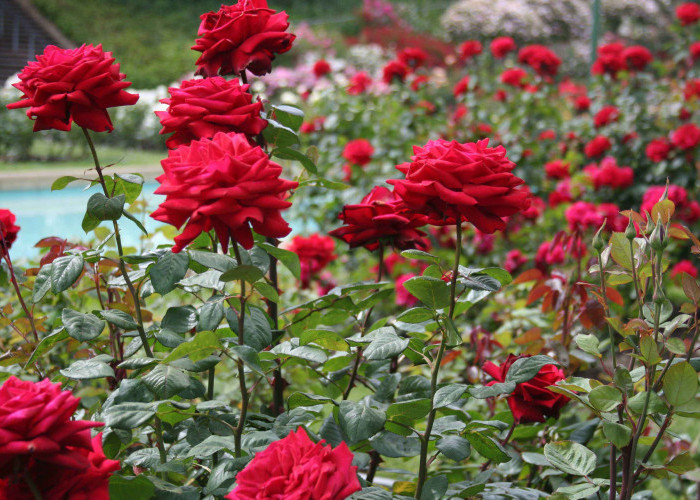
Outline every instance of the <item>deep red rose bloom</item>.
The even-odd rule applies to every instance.
[[[676,8],[676,18],[680,21],[682,26],[685,26],[697,23],[700,19],[700,7],[697,3],[691,2],[687,2],[680,5]]]
[[[526,219],[531,220],[535,220],[541,216],[544,213],[546,206],[545,202],[539,197],[529,193],[529,197],[530,206],[525,210],[520,213]],[[526,189],[526,186],[522,189]],[[529,192],[529,188],[527,191]]]
[[[591,104],[590,98],[586,95],[579,95],[574,100],[574,107],[577,111],[581,112],[586,111],[590,108]]]
[[[397,56],[398,60],[402,62],[408,66],[415,69],[423,65],[428,58],[428,54],[422,49],[415,47],[408,47],[398,52]]]
[[[594,138],[587,143],[584,148],[584,154],[590,158],[594,158],[600,156],[613,146],[610,141],[606,136],[599,135]]]
[[[468,108],[463,104],[458,104],[450,118],[451,124],[454,125],[458,124],[468,113]]]
[[[569,400],[567,396],[555,393],[547,388],[557,382],[566,378],[563,371],[555,365],[551,364],[543,366],[535,376],[528,381],[517,384],[515,390],[506,398],[516,423],[544,422],[549,417],[557,418],[561,410]],[[505,382],[507,373],[514,362],[527,356],[515,356],[510,354],[504,363],[499,366],[489,361],[483,364],[483,370],[496,380],[488,385],[498,382]]]
[[[236,477],[236,486],[225,498],[229,500],[258,500],[275,499],[298,500],[343,500],[362,488],[356,474],[357,467],[352,466],[353,454],[344,442],[335,448],[325,446],[325,442],[313,443],[303,428],[299,427],[296,432],[292,431],[287,437],[272,443],[264,450],[255,454],[252,460]]]
[[[552,140],[556,138],[556,133],[553,129],[549,129],[541,132],[538,137],[538,140],[543,141],[548,140]]]
[[[619,111],[617,107],[608,105],[601,108],[594,116],[594,125],[596,129],[614,122],[618,120],[619,116]]]
[[[5,252],[11,248],[13,242],[15,241],[20,228],[19,226],[15,225],[16,217],[10,210],[4,209],[0,209],[0,259],[4,256]]]
[[[625,61],[628,68],[632,70],[636,70],[640,71],[645,69],[647,65],[653,61],[653,56],[647,48],[639,45],[636,45],[625,48],[622,53],[622,56]]]
[[[378,248],[381,241],[402,250],[419,247],[425,249],[427,245],[424,233],[416,228],[425,224],[424,217],[409,211],[401,200],[397,198],[393,192],[382,186],[376,186],[357,205],[345,205],[339,217],[345,224],[341,227],[329,232],[330,235],[338,238],[349,244],[350,248],[362,246],[372,251]]]
[[[372,79],[366,72],[362,71],[357,73],[351,77],[349,86],[347,90],[348,94],[353,95],[358,95],[363,93],[367,91],[372,83]]]
[[[467,61],[473,57],[482,53],[483,49],[481,42],[474,40],[467,40],[459,46],[459,58],[462,62]]]
[[[512,273],[527,263],[528,259],[519,249],[513,249],[506,254],[506,258],[504,264],[504,268],[510,273]]]
[[[668,199],[674,203],[675,207],[674,216],[687,223],[691,224],[700,219],[700,204],[695,200],[690,200],[687,191],[681,186],[671,184],[668,188]],[[645,218],[647,213],[651,213],[653,206],[659,202],[666,188],[665,186],[650,186],[643,196],[640,211]]]
[[[453,95],[456,97],[467,93],[469,88],[470,78],[469,76],[465,76],[459,80],[455,85],[453,89]]]
[[[693,149],[700,144],[700,128],[692,122],[678,127],[671,135],[671,142],[677,149],[686,150]]]
[[[688,260],[682,260],[675,264],[672,268],[670,272],[672,279],[682,273],[690,274],[689,275],[694,278],[698,278],[698,270],[692,262]]]
[[[691,57],[694,61],[700,59],[700,41],[696,41],[691,44],[689,48],[689,52]]]
[[[618,72],[627,69],[627,64],[624,55],[625,48],[623,44],[616,42],[600,46],[597,51],[597,58],[594,62],[591,68],[592,74],[597,75],[607,74],[615,78]]]
[[[570,177],[570,164],[562,160],[555,160],[545,164],[544,166],[547,177],[554,179],[565,179]]]
[[[554,191],[550,193],[548,203],[550,207],[555,207],[561,204],[569,202],[573,200],[571,189],[570,179],[564,179],[557,184]]]
[[[175,240],[174,252],[179,252],[201,233],[214,229],[224,251],[227,251],[229,240],[236,242],[249,250],[254,244],[251,228],[261,235],[276,238],[285,237],[291,229],[281,216],[280,212],[292,205],[286,199],[288,191],[297,187],[298,183],[279,178],[282,171],[281,166],[269,160],[267,155],[259,146],[251,146],[245,135],[218,133],[211,139],[202,139],[168,152],[168,157],[161,162],[164,173],[155,179],[161,184],[154,193],[167,196],[151,217],[179,228],[186,223],[184,231]]]
[[[645,151],[647,156],[651,161],[658,162],[665,160],[670,152],[672,148],[669,142],[664,137],[660,137],[652,140],[646,147]]]
[[[249,85],[241,85],[238,79],[228,81],[222,77],[216,77],[183,81],[179,87],[168,88],[171,97],[160,101],[168,106],[167,111],[156,111],[162,125],[161,135],[173,133],[166,141],[166,146],[172,149],[198,139],[211,138],[218,132],[238,132],[252,137],[260,134],[267,125],[267,121],[261,118],[262,102],[253,102],[253,96],[247,92]]]
[[[491,41],[490,47],[492,54],[496,59],[501,59],[505,57],[509,52],[517,50],[517,46],[514,40],[510,37],[498,37]]]
[[[507,93],[504,89],[497,89],[494,93],[493,99],[496,101],[500,102],[504,102],[507,98],[508,94]]]
[[[409,272],[408,274],[403,274],[396,278],[395,284],[396,294],[395,302],[398,306],[405,307],[413,307],[417,305],[419,301],[416,297],[409,293],[403,284],[408,280],[418,275]]]
[[[320,78],[330,73],[332,69],[329,63],[325,59],[321,59],[315,62],[313,66],[312,70],[316,78]]]
[[[597,230],[602,225],[604,218],[598,211],[596,206],[592,203],[584,201],[577,201],[567,208],[565,212],[565,216],[568,222],[569,228],[572,232],[576,229],[585,230],[589,228]]]
[[[410,87],[413,91],[417,91],[422,87],[426,86],[429,81],[430,81],[428,76],[424,75],[418,75],[413,78],[411,82]]]
[[[526,71],[521,68],[510,68],[505,70],[501,73],[500,78],[501,83],[515,87],[519,88],[523,88],[527,81],[528,75]]]
[[[391,84],[394,80],[398,80],[400,82],[404,82],[406,78],[410,72],[410,67],[401,61],[397,60],[394,60],[387,63],[384,67],[382,71],[382,75],[383,81],[387,84]]]
[[[285,11],[279,12],[269,8],[266,0],[240,0],[234,5],[224,5],[216,12],[205,13],[200,16],[201,22],[198,32],[199,37],[192,49],[203,53],[196,62],[198,68],[195,74],[209,77],[217,74],[224,75],[239,74],[247,69],[253,74],[261,76],[271,71],[271,63],[275,56],[291,49],[295,35],[286,32],[289,26],[288,17]]]
[[[504,218],[526,209],[529,203],[527,193],[516,188],[525,182],[511,173],[516,164],[507,159],[505,147],[488,148],[488,139],[466,144],[441,139],[428,142],[423,148],[414,145],[414,155],[411,162],[396,166],[405,175],[405,179],[388,180],[395,186],[395,191],[411,210],[427,216],[432,225],[453,225],[465,221],[471,223],[483,232],[490,233],[506,228]]]
[[[694,98],[700,98],[700,79],[691,79],[686,82],[684,89],[684,97],[686,101],[690,101]]]
[[[308,288],[312,277],[317,274],[337,257],[334,253],[335,243],[331,237],[317,234],[313,234],[308,237],[296,236],[284,245],[286,249],[296,253],[299,257],[301,270],[301,278],[302,288]]]
[[[606,220],[606,230],[613,232],[624,232],[628,223],[628,219],[620,213],[619,207],[613,203],[602,203],[597,206],[597,210]]]
[[[103,52],[102,46],[83,45],[74,49],[63,49],[49,44],[45,49],[43,54],[36,57],[36,61],[31,61],[18,75],[20,82],[12,85],[24,93],[20,101],[6,105],[9,110],[28,107],[27,114],[28,118],[35,118],[34,131],[53,129],[69,131],[73,121],[79,126],[98,132],[113,131],[113,126],[107,110],[112,107],[134,105],[140,96],[124,91],[131,83],[123,80],[126,76],[119,72],[119,64],[116,64],[111,52]]]
[[[560,58],[552,51],[544,45],[529,45],[519,50],[518,57],[518,62],[529,65],[539,75],[545,77],[551,77],[556,75],[561,62]]]
[[[364,139],[356,139],[348,142],[343,151],[342,156],[354,165],[363,166],[367,165],[372,159],[374,152],[374,148],[368,140]]]
[[[615,158],[611,157],[606,157],[601,161],[599,166],[592,164],[584,168],[584,172],[588,175],[595,189],[597,190],[605,186],[613,188],[625,188],[632,185],[634,178],[634,173],[631,167],[625,166],[622,167],[617,165]]]

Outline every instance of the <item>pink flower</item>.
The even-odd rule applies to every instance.
[[[689,52],[692,60],[695,61],[699,59],[700,59],[700,41],[696,41],[691,44],[689,48]]]
[[[691,224],[700,219],[700,203],[695,200],[689,200],[687,191],[681,186],[671,184],[668,188],[668,199],[674,203],[675,207],[674,216],[681,220],[685,221],[686,223]],[[666,188],[665,186],[649,186],[643,196],[640,211],[645,218],[647,213],[651,213],[654,205],[659,202]]]
[[[506,255],[506,259],[504,263],[504,267],[509,273],[513,273],[525,264],[528,260],[528,258],[522,254],[522,252],[518,249],[514,249],[509,251]]]

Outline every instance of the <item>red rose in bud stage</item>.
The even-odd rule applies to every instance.
[[[456,97],[466,94],[468,91],[470,80],[470,76],[465,76],[459,80],[455,85],[453,89],[453,95]]]
[[[396,278],[395,284],[396,292],[396,296],[395,301],[398,306],[405,307],[413,307],[418,304],[419,300],[414,296],[408,292],[404,286],[405,282],[410,279],[418,275],[411,273],[403,274]]]
[[[317,234],[313,234],[307,237],[296,236],[285,244],[285,248],[290,251],[294,252],[299,256],[301,271],[301,278],[302,288],[308,288],[312,277],[316,275],[337,257],[334,253],[335,243],[331,237]]]
[[[618,120],[619,116],[619,111],[617,107],[613,106],[605,106],[598,111],[594,116],[594,125],[596,129],[614,122]]]
[[[663,137],[652,140],[647,146],[645,150],[647,156],[651,161],[658,162],[665,160],[670,152],[672,148],[671,144],[667,140],[666,138]]]
[[[472,143],[461,144],[440,139],[428,142],[424,147],[414,146],[414,155],[411,162],[398,165],[397,169],[405,174],[405,178],[386,181],[395,186],[395,193],[415,212],[426,216],[431,225],[455,225],[464,221],[469,222],[485,233],[492,233],[505,228],[505,218],[527,209],[529,204],[528,195],[525,191],[517,189],[524,181],[510,173],[516,165],[506,157],[505,147],[488,148],[488,139]]]
[[[415,47],[408,47],[396,53],[398,60],[402,62],[408,66],[414,69],[424,65],[429,55],[423,50],[419,48]]]
[[[314,444],[303,429],[299,427],[296,432],[292,431],[287,437],[272,443],[264,450],[257,453],[244,469],[236,477],[236,487],[224,498],[231,500],[277,499],[304,500],[343,500],[362,488],[356,474],[357,467],[352,466],[353,454],[344,442],[335,448],[325,445],[324,440]]]
[[[374,152],[374,148],[368,140],[364,139],[356,139],[348,142],[343,151],[342,156],[351,163],[363,167],[370,163]]]
[[[505,70],[501,73],[500,78],[501,83],[515,87],[519,88],[523,88],[527,81],[528,75],[526,71],[521,68],[510,68]]]
[[[700,41],[697,41],[692,43],[689,48],[689,52],[691,57],[694,61],[700,59]]]
[[[615,78],[618,72],[627,69],[627,64],[624,55],[625,48],[623,44],[616,42],[600,46],[597,51],[597,58],[594,62],[591,68],[592,75],[602,75],[607,74]]]
[[[549,417],[558,418],[560,411],[569,401],[568,397],[551,391],[548,387],[566,378],[564,372],[554,364],[543,366],[535,376],[528,381],[517,384],[515,390],[506,398],[516,423],[523,423],[544,422]],[[504,363],[499,366],[489,361],[483,364],[483,371],[496,379],[488,385],[505,382],[507,374],[513,364],[518,360],[530,356],[515,356],[510,354]]]
[[[13,242],[15,241],[20,228],[19,226],[15,225],[16,217],[10,210],[4,209],[0,209],[0,258],[2,258],[7,251],[11,248]]]
[[[288,17],[285,11],[279,12],[269,8],[266,0],[240,0],[234,5],[222,5],[218,11],[200,15],[201,22],[198,32],[199,37],[192,49],[203,53],[196,62],[197,68],[196,74],[209,77],[219,74],[224,75],[241,74],[245,69],[256,75],[261,76],[271,71],[271,64],[277,54],[284,53],[291,49],[295,35],[286,32],[289,26]]]
[[[253,137],[261,133],[268,123],[259,116],[263,106],[261,102],[253,102],[253,96],[247,92],[249,85],[241,85],[238,79],[227,80],[218,76],[216,77],[183,81],[179,87],[168,88],[171,97],[160,101],[168,106],[167,111],[156,111],[162,125],[161,134],[174,134],[166,140],[166,146],[172,149],[198,139],[207,138],[211,139],[217,132],[237,132]]]
[[[320,78],[330,73],[332,69],[329,63],[326,60],[322,59],[316,62],[313,66],[312,70],[316,78]]]
[[[587,143],[584,148],[584,153],[587,157],[592,158],[599,157],[612,147],[611,141],[605,136],[599,135],[594,138]]]
[[[261,235],[276,238],[285,237],[291,230],[280,214],[292,204],[286,200],[288,191],[297,187],[298,183],[279,178],[283,167],[269,160],[268,156],[260,147],[251,145],[245,135],[218,133],[211,139],[202,139],[168,152],[168,157],[161,162],[164,173],[155,179],[161,183],[154,193],[167,196],[151,217],[179,228],[185,224],[185,229],[175,240],[174,252],[179,252],[200,234],[214,229],[224,251],[227,251],[229,241],[236,242],[249,250],[254,244],[251,228]]]
[[[685,273],[689,275],[694,278],[698,278],[698,270],[692,262],[688,260],[682,260],[673,266],[670,272],[671,277],[674,278],[680,274]]]
[[[467,61],[473,57],[482,53],[483,49],[481,42],[474,40],[467,40],[460,45],[458,50],[459,52],[459,59],[464,62]]]
[[[43,54],[36,57],[36,61],[31,61],[18,75],[20,82],[12,85],[24,93],[20,101],[6,105],[8,109],[27,108],[27,117],[35,119],[34,131],[53,129],[67,131],[71,129],[72,122],[96,132],[113,131],[113,126],[107,110],[109,108],[135,104],[140,96],[124,91],[131,83],[123,80],[126,76],[119,72],[119,64],[116,64],[111,52],[103,52],[102,46],[83,45],[74,49],[64,49],[51,45],[46,47]]]
[[[645,69],[647,65],[653,61],[653,56],[647,48],[639,45],[636,45],[625,48],[622,54],[628,68],[640,71]]]
[[[372,79],[366,72],[362,71],[357,73],[351,77],[349,86],[347,92],[351,95],[358,95],[364,93],[368,90],[372,83]]]
[[[674,217],[675,217],[689,224],[691,224],[700,219],[700,204],[698,201],[689,199],[687,191],[681,186],[671,184],[668,188],[668,199],[674,203],[675,207]],[[643,195],[640,209],[640,213],[645,217],[647,212],[651,213],[654,205],[660,201],[666,188],[665,186],[650,186]]]
[[[700,7],[697,3],[691,2],[687,2],[680,5],[676,8],[676,17],[680,22],[682,26],[686,26],[697,23],[700,19]]]
[[[681,150],[689,150],[694,148],[700,144],[700,128],[692,122],[681,126],[671,133],[671,143],[677,148]]]
[[[491,41],[490,47],[493,57],[497,59],[502,59],[510,52],[517,50],[517,46],[515,42],[512,38],[508,37],[498,37]]]
[[[372,251],[378,248],[381,241],[401,250],[416,248],[426,249],[428,245],[424,233],[416,228],[426,224],[424,217],[409,211],[401,200],[397,198],[393,192],[382,186],[377,186],[358,204],[345,206],[339,217],[345,224],[341,227],[329,232],[329,235],[339,238],[349,244],[350,248],[362,246]]]
[[[552,77],[556,75],[561,62],[560,58],[552,51],[548,48],[542,45],[530,45],[520,49],[518,56],[518,61],[531,67],[539,75],[543,77]]]
[[[691,79],[686,82],[684,89],[684,97],[686,101],[690,101],[696,98],[700,97],[700,79]]]
[[[555,160],[545,164],[544,166],[547,177],[553,179],[565,179],[570,177],[570,164],[562,160]]]
[[[394,80],[398,80],[400,82],[404,82],[406,78],[410,72],[410,67],[401,61],[397,60],[393,60],[385,65],[382,71],[382,76],[384,83],[391,84]]]
[[[617,165],[615,158],[611,157],[606,157],[601,161],[599,166],[592,164],[585,167],[584,171],[589,177],[596,191],[605,186],[618,189],[628,187],[632,185],[634,178],[633,168],[626,166],[621,167]]]

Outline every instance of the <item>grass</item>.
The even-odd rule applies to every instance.
[[[109,147],[99,147],[98,154],[103,165],[114,163],[127,166],[142,166],[159,165],[161,160],[166,156],[166,152],[156,151],[132,150],[123,148]],[[93,164],[90,155],[87,153],[81,157],[72,159],[56,161],[38,160],[11,162],[0,162],[0,172],[5,171],[32,170],[41,169],[56,169],[74,167],[91,167]]]

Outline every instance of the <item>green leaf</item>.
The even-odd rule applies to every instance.
[[[556,494],[562,495],[567,500],[577,500],[586,499],[596,494],[599,490],[600,486],[586,482],[568,486],[561,486],[556,490]],[[554,499],[554,497],[559,495],[554,495],[550,498]]]
[[[425,322],[433,319],[433,312],[427,308],[421,307],[415,307],[401,313],[396,319],[401,322],[406,323],[413,324]]]
[[[250,265],[240,265],[223,273],[220,278],[221,281],[226,282],[241,280],[251,283],[254,283],[264,276],[264,272],[256,266]]]
[[[651,365],[655,365],[659,363],[662,359],[659,354],[656,341],[650,336],[643,336],[640,342],[640,354],[647,364]]]
[[[664,396],[670,405],[676,407],[680,406],[688,402],[694,398],[698,389],[698,375],[689,363],[682,361],[671,366],[664,377],[663,384]]]
[[[227,255],[213,253],[204,251],[194,250],[189,250],[188,252],[191,260],[205,267],[223,272],[225,272],[237,266],[236,260]]]
[[[362,404],[346,400],[340,402],[338,410],[338,417],[341,428],[350,440],[352,444],[369,438],[381,430],[386,420],[386,415],[383,411],[366,406]]]
[[[122,213],[125,217],[132,221],[147,237],[149,234],[145,227],[143,225],[140,220],[139,220],[132,214],[125,209],[124,209]]]
[[[447,477],[444,475],[430,477],[425,483],[422,490],[421,500],[440,500],[444,498],[448,488],[449,484]]]
[[[446,457],[458,462],[464,460],[470,456],[471,452],[471,446],[469,441],[461,436],[449,435],[442,438],[437,441],[436,446],[439,451],[443,453]]]
[[[303,111],[295,107],[287,105],[272,105],[275,119],[283,125],[292,129],[297,132],[303,123],[304,115]]]
[[[74,362],[66,369],[59,370],[61,374],[68,378],[82,380],[110,377],[114,377],[114,371],[109,365],[103,362],[92,360],[79,360]]]
[[[82,273],[84,265],[84,260],[82,254],[77,254],[60,257],[54,260],[51,265],[51,290],[55,295],[67,289],[73,285]]]
[[[325,348],[340,351],[348,351],[348,343],[337,333],[330,330],[315,329],[313,330],[307,330],[301,333],[299,340],[300,345],[306,345],[310,343],[313,343]]]
[[[578,443],[570,441],[558,441],[560,442],[547,443],[544,448],[544,454],[548,461],[556,468],[568,474],[580,476],[589,476],[595,469],[597,462],[595,454],[590,450],[584,446]]]
[[[263,136],[268,144],[274,145],[277,149],[299,144],[299,139],[294,130],[273,119],[268,118],[268,126],[263,131]]]
[[[419,455],[420,451],[420,441],[415,437],[410,437],[402,436],[391,432],[383,431],[370,439],[370,444],[380,455],[393,458],[410,457]]]
[[[628,270],[632,270],[633,265],[629,243],[629,242],[623,233],[613,233],[610,241],[611,247],[611,257],[617,264]],[[637,248],[638,245],[634,244]]]
[[[300,279],[300,273],[301,273],[299,257],[296,253],[288,250],[277,247],[267,242],[264,242],[257,245],[262,248],[270,255],[275,258],[285,266],[293,275],[296,279]]]
[[[466,437],[472,446],[479,454],[488,459],[498,463],[504,463],[508,462],[513,458],[505,452],[502,446],[491,437],[477,431],[468,431]]]
[[[121,194],[111,198],[106,197],[103,193],[94,193],[89,199],[87,205],[87,213],[91,216],[99,221],[117,221],[121,216],[124,208],[125,200],[125,195]]]
[[[536,355],[534,356],[521,358],[515,361],[508,370],[505,381],[508,382],[522,383],[528,381],[537,375],[543,366],[551,364],[557,365],[558,363],[550,357],[542,355]]]
[[[221,296],[214,296],[201,306],[198,312],[198,320],[197,331],[212,331],[216,329],[224,318],[225,313]]]
[[[440,264],[440,259],[436,256],[427,252],[415,249],[409,249],[401,252],[401,256],[408,259],[412,259],[429,262],[436,264]]]
[[[127,330],[134,330],[138,328],[138,325],[132,316],[125,312],[117,309],[113,309],[111,310],[104,310],[99,312],[99,315],[105,320],[120,328]]]
[[[439,278],[435,278],[424,276],[411,278],[403,283],[404,286],[409,293],[417,298],[424,304],[434,310],[445,308],[450,304],[450,293],[448,284]]]
[[[376,360],[389,359],[401,353],[408,346],[410,339],[398,337],[395,333],[389,331],[383,331],[380,335],[376,336],[366,348],[365,347],[364,355],[367,360]]]
[[[414,421],[419,420],[426,416],[430,411],[431,407],[429,399],[415,399],[411,400],[398,402],[392,404],[387,408],[386,413],[389,418],[399,417],[403,417]]]
[[[615,422],[603,421],[603,432],[607,439],[616,447],[620,449],[629,444],[631,437],[631,429],[625,425]]]
[[[62,311],[62,321],[68,334],[72,337],[81,342],[91,340],[99,336],[106,324],[96,316],[91,314],[84,314],[70,309],[64,308]]]
[[[288,399],[288,406],[290,410],[299,407],[304,407],[315,406],[321,404],[326,404],[335,402],[331,398],[310,393],[294,392]]]
[[[484,399],[504,394],[511,394],[515,389],[517,384],[514,382],[507,382],[503,383],[496,383],[490,386],[469,387],[469,392],[472,396],[478,399]]]
[[[159,257],[155,264],[149,266],[148,271],[154,291],[161,295],[165,295],[174,289],[176,284],[185,277],[189,264],[189,256],[186,252],[174,253],[169,250]]]
[[[647,409],[649,413],[665,413],[669,410],[664,402],[655,392],[651,392],[649,396],[649,401]],[[628,399],[628,407],[632,413],[639,415],[642,411],[646,397],[646,391],[643,391]]]
[[[606,412],[613,411],[622,401],[622,395],[619,390],[614,387],[606,385],[594,387],[589,394],[589,401],[594,408],[602,412]]]
[[[688,452],[683,452],[673,458],[670,462],[665,465],[665,468],[674,473],[680,475],[695,469],[697,465]]]
[[[32,294],[32,302],[35,304],[41,301],[46,294],[51,288],[52,263],[42,266],[35,279]]]
[[[190,449],[186,456],[189,457],[206,458],[222,450],[230,452],[232,455],[235,448],[235,440],[234,436],[225,436],[211,435]]]
[[[59,330],[43,338],[34,350],[25,364],[25,368],[34,362],[33,361],[47,352],[57,343],[68,338],[69,336],[65,328],[60,328]]]
[[[193,361],[197,361],[205,358],[221,347],[221,343],[217,334],[212,331],[205,331],[197,333],[191,340],[179,344],[167,357],[163,359],[162,363],[168,363],[177,359],[187,356]]]
[[[440,408],[448,406],[458,401],[467,390],[467,386],[462,384],[452,384],[439,388],[436,392],[433,401],[433,408]]]
[[[254,283],[253,287],[266,299],[270,301],[275,303],[279,303],[279,295],[276,289],[271,285],[264,281],[260,281],[255,283]]]
[[[190,386],[190,378],[184,371],[165,364],[161,364],[153,369],[152,371],[142,378],[143,383],[160,399],[167,399],[177,395]]]
[[[100,220],[93,216],[88,212],[86,212],[81,223],[81,226],[85,233],[88,233],[100,225]]]
[[[237,357],[241,359],[247,367],[260,375],[264,375],[257,352],[252,348],[246,345],[233,345],[228,348],[235,353]]]
[[[601,354],[599,350],[599,342],[596,336],[591,334],[586,335],[576,335],[575,341],[579,348],[583,351],[589,354],[593,355],[597,357],[601,357]]]
[[[110,500],[148,500],[152,499],[155,493],[155,488],[145,475],[131,476],[112,475],[109,479],[109,496]]]
[[[111,406],[103,415],[105,426],[120,429],[131,430],[142,426],[152,419],[156,413],[154,403],[134,402],[127,402]]]
[[[169,330],[176,333],[185,333],[196,327],[198,322],[197,317],[197,311],[191,306],[179,306],[177,307],[170,307],[167,311],[161,323],[161,328]]]
[[[314,175],[319,174],[316,166],[310,157],[299,151],[291,148],[278,148],[272,151],[272,155],[278,158],[282,159],[298,161],[302,165],[305,170]]]
[[[57,179],[52,183],[51,187],[51,191],[58,191],[63,189],[67,186],[74,181],[79,180],[77,177],[71,176],[62,176]]]
[[[124,194],[126,203],[130,204],[136,201],[142,190],[144,180],[142,176],[134,174],[121,174],[117,173],[114,178],[116,186],[115,194]]]

